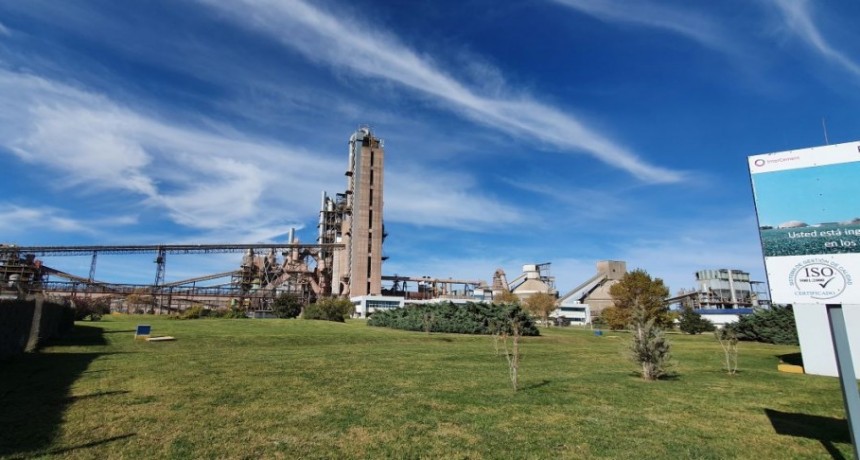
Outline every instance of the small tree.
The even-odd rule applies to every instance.
[[[506,337],[503,343],[505,344],[505,354],[509,367],[509,375],[512,385],[512,389],[516,392],[518,389],[518,374],[520,358],[519,342],[521,335],[521,324],[517,321],[512,321],[510,324],[511,331],[510,335],[512,343],[510,353],[508,350]]]
[[[271,305],[274,314],[279,318],[294,318],[298,317],[302,309],[302,303],[296,294],[284,293],[275,298]]]
[[[500,340],[503,345],[506,359],[508,364],[509,376],[514,393],[518,390],[520,356],[520,348],[519,346],[524,327],[524,323],[527,318],[517,306],[508,306],[504,319],[500,326],[499,330]],[[510,349],[508,344],[510,338]]]
[[[699,334],[703,332],[714,331],[715,327],[712,322],[704,318],[697,312],[693,308],[688,306],[684,306],[679,317],[679,328],[682,332],[694,335]]]
[[[669,294],[669,290],[660,278],[653,278],[641,268],[625,274],[619,282],[611,286],[610,291],[615,306],[619,311],[619,316],[628,318],[632,321],[634,315],[639,314],[644,315],[644,322],[653,319],[656,326],[660,328],[671,328],[672,324],[665,301]]]
[[[733,327],[728,326],[714,330],[714,334],[723,349],[725,358],[726,370],[729,375],[734,375],[737,373],[738,341],[738,337]]]
[[[642,308],[633,312],[633,336],[631,344],[632,358],[641,368],[641,375],[643,379],[651,381],[661,378],[667,374],[670,363],[670,344],[666,339],[661,328],[656,323],[656,318],[648,318],[646,313]]]
[[[543,320],[544,324],[548,324],[548,317],[556,308],[556,298],[554,295],[547,293],[535,293],[525,299],[524,304],[525,309],[534,315],[539,317]]]

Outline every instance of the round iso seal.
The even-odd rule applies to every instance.
[[[789,276],[790,284],[795,287],[795,295],[823,300],[835,298],[844,292],[847,285],[851,284],[851,277],[841,265],[828,260],[818,259],[803,262],[794,267]]]

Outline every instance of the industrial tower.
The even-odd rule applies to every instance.
[[[349,138],[347,186],[345,193],[338,193],[333,199],[323,192],[319,228],[319,242],[344,243],[346,249],[332,254],[331,280],[332,295],[349,296],[380,295],[382,290],[382,265],[383,257],[382,246],[384,237],[383,218],[383,176],[384,154],[383,141],[375,137],[369,128],[361,127]]]

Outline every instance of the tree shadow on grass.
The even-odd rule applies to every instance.
[[[824,446],[833,459],[842,460],[846,457],[835,447],[833,443],[851,443],[850,433],[847,421],[842,419],[804,414],[782,412],[770,409],[764,409],[774,429],[778,434],[790,436],[802,437],[817,440]]]
[[[644,382],[674,381],[680,380],[681,376],[678,372],[669,372],[655,379],[651,380],[647,380],[642,377],[642,373],[638,371],[632,371],[628,373],[628,375],[637,379]]]
[[[69,333],[62,337],[51,340],[47,345],[52,346],[91,346],[106,345],[107,343],[103,336],[104,332],[102,328],[96,326],[92,326],[79,324],[75,324],[74,328]]]
[[[552,381],[544,379],[542,381],[522,386],[520,389],[523,391],[533,390],[539,388],[549,385]]]
[[[49,448],[59,433],[66,407],[81,398],[92,397],[108,397],[122,392],[109,391],[99,394],[72,397],[69,393],[73,384],[94,360],[108,353],[56,353],[27,353],[12,358],[0,364],[0,447],[0,456],[21,456],[38,453]],[[100,328],[77,325],[66,337],[50,342],[51,346],[73,346],[105,344]]]

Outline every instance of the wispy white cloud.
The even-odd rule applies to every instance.
[[[24,206],[8,203],[0,203],[0,230],[8,236],[18,235],[31,232],[35,229],[49,229],[54,232],[63,233],[83,233],[96,234],[100,228],[130,225],[137,222],[136,216],[130,215],[117,215],[106,218],[84,219],[70,216],[68,211],[46,206]]]
[[[336,190],[342,184],[343,159],[326,157],[297,147],[288,147],[270,140],[249,138],[226,126],[210,123],[204,128],[183,127],[157,116],[136,112],[103,96],[39,77],[0,70],[0,142],[22,160],[63,172],[56,181],[68,189],[126,193],[130,198],[129,208],[163,212],[174,222],[197,231],[199,236],[214,240],[265,241],[284,235],[293,224],[316,214],[320,189]],[[517,210],[475,193],[473,181],[469,176],[437,171],[429,181],[425,171],[408,170],[389,176],[387,219],[437,227],[481,229],[477,224],[486,221],[474,208],[496,214],[500,222],[517,221]]]
[[[619,0],[550,0],[556,3],[563,5],[606,22],[618,22],[659,29],[680,35],[700,43],[706,47],[732,53],[736,52],[736,47],[729,35],[715,19],[687,8],[670,5],[664,2],[656,2],[648,0],[629,1]]]
[[[806,0],[769,0],[779,11],[788,29],[811,48],[823,57],[856,76],[860,76],[860,64],[832,46],[824,37],[815,22],[812,9],[813,3]]]
[[[490,224],[507,224],[523,222],[525,215],[523,211],[486,196],[468,175],[429,169],[421,170],[391,170],[386,173],[386,190],[385,207],[386,219],[422,226],[458,228],[463,230],[482,231]]]
[[[571,220],[580,222],[584,225],[592,225],[596,222],[618,220],[627,215],[634,206],[631,199],[622,196],[627,190],[613,188],[601,189],[595,188],[591,189],[572,187],[567,184],[561,186],[557,184],[529,182],[523,180],[501,179],[511,187],[543,196],[548,203],[547,208],[553,208],[553,213],[568,216]],[[561,220],[560,216],[552,225],[556,225]],[[561,209],[557,206],[561,204]]]
[[[0,35],[7,36],[11,36],[12,34],[9,28],[5,26],[1,21],[0,23]]]
[[[472,88],[447,73],[429,57],[421,55],[375,25],[357,26],[363,20],[332,15],[302,1],[246,0],[224,1],[200,0],[249,28],[261,31],[277,39],[284,45],[299,51],[311,60],[361,75],[393,82],[420,93],[472,120],[522,138],[543,143],[565,151],[584,152],[614,167],[624,170],[646,182],[659,183],[677,182],[684,179],[684,173],[650,164],[616,141],[589,127],[577,117],[525,95],[508,96],[488,95],[480,88]],[[498,93],[499,80],[495,79],[490,92]]]

